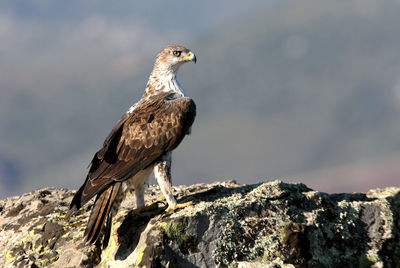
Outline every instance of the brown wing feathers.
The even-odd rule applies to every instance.
[[[178,146],[194,121],[196,104],[189,98],[182,98],[167,100],[169,93],[165,93],[153,97],[145,102],[140,103],[133,113],[124,115],[117,123],[107,138],[102,149],[95,154],[88,175],[84,184],[78,191],[71,202],[71,213],[73,213],[97,194],[96,200],[84,235],[91,244],[97,240],[104,222],[109,213],[120,186],[120,182],[130,178],[138,172],[152,164],[160,157]],[[106,229],[110,229],[111,223],[107,223]],[[107,218],[107,222],[112,219]]]

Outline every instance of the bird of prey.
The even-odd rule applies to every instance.
[[[177,207],[177,202],[172,193],[171,178],[171,153],[181,142],[186,134],[189,134],[196,114],[196,107],[193,100],[185,96],[185,92],[177,79],[177,71],[182,64],[192,61],[196,64],[196,56],[191,50],[179,45],[168,45],[161,50],[157,56],[142,98],[127,111],[116,124],[104,142],[103,146],[93,157],[88,174],[84,183],[76,193],[70,205],[69,216],[75,213],[86,203],[95,196],[96,197],[84,235],[86,240],[90,243],[94,243],[100,239],[100,233],[104,233],[103,247],[107,246],[111,230],[112,218],[116,213],[127,192],[134,190],[137,207],[144,207],[144,187],[148,180],[149,175],[153,172],[162,192],[168,203],[168,210],[172,210]]]

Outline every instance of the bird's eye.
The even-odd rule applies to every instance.
[[[177,57],[180,57],[181,55],[181,51],[173,51],[173,55]]]

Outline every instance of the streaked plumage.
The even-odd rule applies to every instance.
[[[70,206],[70,214],[74,213],[96,195],[96,199],[85,232],[86,240],[94,244],[99,238],[102,231],[105,235],[103,246],[107,245],[110,234],[112,218],[116,213],[120,204],[124,198],[127,191],[134,189],[138,208],[144,205],[143,187],[147,180],[152,170],[170,207],[176,206],[176,202],[171,190],[171,178],[170,173],[171,153],[180,143],[186,134],[188,134],[195,117],[196,108],[193,100],[185,96],[182,88],[176,78],[176,72],[183,63],[190,61],[196,61],[194,54],[183,46],[171,45],[166,47],[159,53],[142,98],[128,110],[125,114],[116,124],[104,142],[103,147],[94,156],[85,182],[75,195]]]

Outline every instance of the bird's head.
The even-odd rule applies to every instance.
[[[165,69],[163,70],[172,69],[173,71],[177,71],[180,66],[184,63],[192,61],[196,64],[196,57],[194,53],[188,49],[183,46],[179,45],[168,45],[161,50],[157,56],[155,67],[159,69]]]

